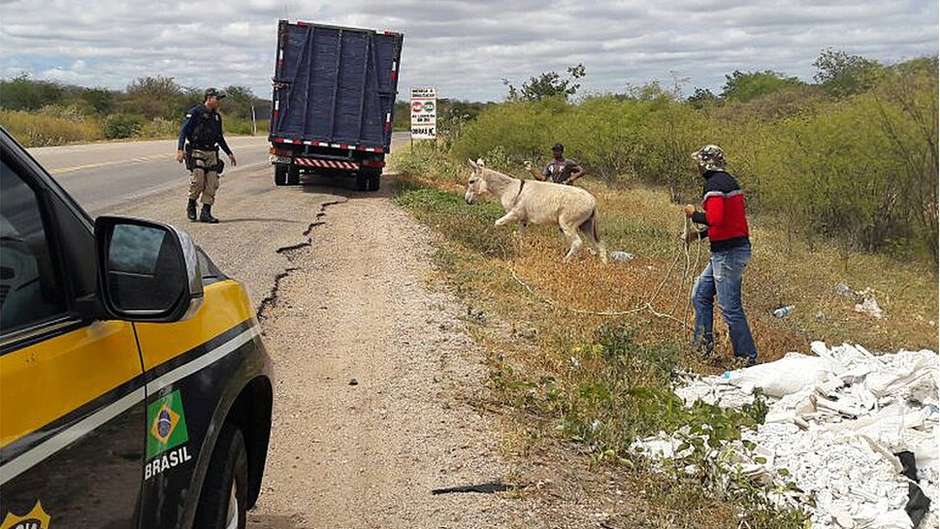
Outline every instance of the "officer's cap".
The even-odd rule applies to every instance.
[[[225,92],[216,88],[208,88],[205,92],[205,98],[207,99],[210,97],[216,97],[217,99],[221,99],[226,97]]]

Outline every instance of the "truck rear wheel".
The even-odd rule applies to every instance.
[[[356,182],[355,188],[359,191],[370,191],[370,183],[369,172],[361,171],[356,173],[355,183]]]
[[[275,186],[280,186],[287,185],[288,181],[288,166],[285,164],[275,164],[274,180]]]
[[[287,185],[300,185],[300,170],[298,166],[294,165],[290,165],[288,169],[287,178]]]
[[[381,183],[381,171],[373,171],[369,173],[368,187],[369,191],[379,191]]]

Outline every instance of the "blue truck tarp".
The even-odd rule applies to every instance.
[[[387,153],[391,140],[393,111],[397,93],[398,73],[402,42],[402,34],[300,22],[292,23],[283,20],[279,22],[277,58],[275,69],[272,118],[269,132],[272,141],[280,139],[323,142],[359,147],[380,147]]]

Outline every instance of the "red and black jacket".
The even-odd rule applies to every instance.
[[[735,178],[726,172],[722,171],[707,171],[704,175],[705,181],[703,193],[703,204],[704,212],[695,212],[692,217],[693,222],[707,226],[707,231],[700,232],[700,237],[709,237],[712,251],[720,251],[749,244],[749,233],[745,210],[745,199],[743,191]]]

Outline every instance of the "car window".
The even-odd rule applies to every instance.
[[[58,279],[48,235],[44,226],[39,199],[35,191],[15,172],[5,163],[0,163],[0,333],[5,334],[57,316],[67,311],[61,283]]]

